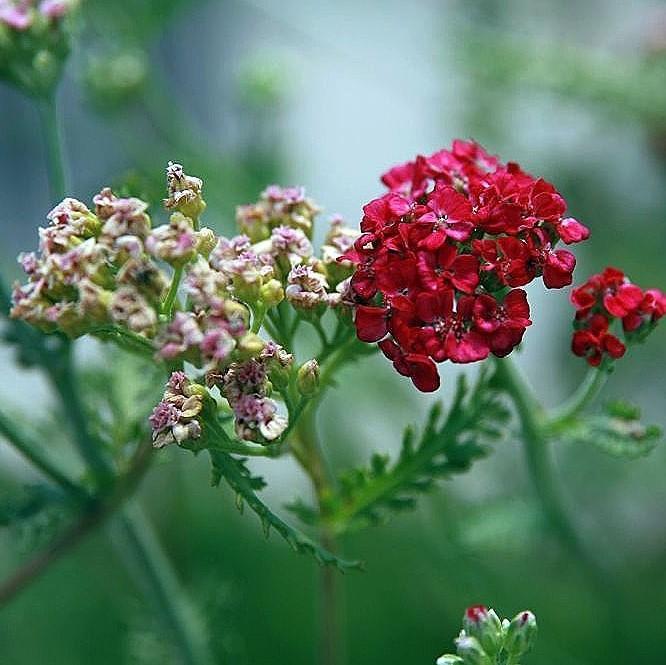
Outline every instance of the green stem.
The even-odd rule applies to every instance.
[[[80,455],[92,472],[98,485],[103,486],[110,484],[113,479],[114,473],[111,463],[102,452],[99,441],[90,436],[84,404],[80,392],[73,361],[71,344],[68,340],[64,340],[59,354],[46,368],[53,387],[60,398],[61,406],[70,424],[75,443]]]
[[[174,270],[170,286],[167,294],[162,304],[161,309],[162,313],[167,316],[169,320],[172,318],[178,290],[183,272],[183,266],[177,266]]]
[[[584,379],[571,397],[553,411],[550,421],[550,426],[556,428],[577,415],[591,403],[597,396],[604,386],[609,376],[606,370],[594,368],[590,368]]]
[[[260,301],[252,310],[253,315],[252,320],[251,332],[257,334],[261,328],[264,322],[266,314],[266,308]]]
[[[320,665],[338,665],[344,661],[344,638],[341,611],[340,577],[331,566],[323,566],[319,573],[319,633],[318,648]],[[325,462],[320,441],[317,436],[314,405],[311,401],[305,408],[296,428],[296,440],[292,444],[292,450],[297,460],[310,478],[313,486],[320,513],[324,519],[328,512],[329,501],[332,491],[332,474]],[[321,542],[324,548],[335,554],[337,550],[337,544],[333,533],[327,524],[323,524],[321,531]]]
[[[127,471],[120,477],[109,496],[98,498],[89,504],[81,516],[46,548],[24,563],[7,579],[0,584],[0,607],[12,599],[23,589],[33,582],[62,556],[69,552],[121,507],[123,503],[136,489],[148,468],[151,458],[152,446],[149,440],[137,447]]]
[[[135,575],[137,582],[153,606],[154,611],[158,613],[179,656],[178,662],[184,665],[202,665],[213,662],[208,650],[206,635],[193,607],[191,606],[180,585],[169,561],[161,547],[152,526],[136,503],[127,506],[112,524],[112,533],[129,568]]]
[[[279,456],[280,450],[276,443],[270,446],[239,441],[231,438],[214,416],[204,418],[204,426],[213,433],[215,440],[211,442],[209,448],[232,454],[239,454],[244,456],[261,457],[275,457]]]
[[[548,521],[572,552],[590,563],[591,567],[597,570],[596,562],[590,558],[574,527],[571,523],[563,506],[563,502],[553,473],[550,447],[544,432],[544,414],[543,409],[520,373],[510,359],[496,360],[496,380],[512,399],[520,422],[528,467],[536,492]]]
[[[496,381],[513,400],[521,425],[528,466],[536,492],[546,517],[564,545],[569,549],[575,559],[584,569],[604,600],[603,608],[608,626],[609,638],[618,654],[622,654],[626,643],[624,626],[617,619],[616,607],[621,607],[623,602],[622,594],[614,579],[599,562],[580,537],[564,507],[563,499],[555,478],[548,436],[550,424],[541,405],[521,374],[509,358],[496,359]],[[593,395],[593,389],[600,389],[596,381],[590,381],[590,390],[581,391],[581,395]],[[586,402],[586,398],[579,400],[580,405]]]
[[[19,452],[35,467],[69,494],[80,499],[87,498],[87,492],[70,479],[51,462],[40,450],[40,445],[25,432],[16,427],[12,419],[6,414],[0,412],[0,435],[4,436],[12,445]]]
[[[55,94],[37,102],[40,123],[46,150],[47,169],[50,193],[52,203],[56,203],[64,198],[67,189],[60,126]]]
[[[89,329],[89,334],[96,336],[103,340],[112,342],[123,349],[145,358],[152,358],[155,353],[155,345],[147,338],[134,332],[119,326],[109,324],[97,326]]]

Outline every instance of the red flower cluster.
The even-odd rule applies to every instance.
[[[502,164],[474,142],[454,141],[452,148],[394,167],[381,177],[389,192],[365,205],[360,238],[344,257],[357,265],[350,285],[357,304],[355,322],[359,340],[376,342],[401,374],[409,376],[420,391],[434,391],[440,384],[435,362],[467,363],[482,360],[492,353],[499,357],[509,354],[522,338],[530,319],[526,293],[520,288],[541,275],[547,288],[559,288],[571,283],[575,260],[572,252],[554,247],[560,239],[567,244],[587,239],[590,231],[576,220],[564,217],[567,203],[550,183],[527,174],[515,163]]]
[[[571,301],[576,310],[575,329],[572,340],[572,350],[575,355],[585,357],[590,366],[598,366],[606,356],[615,359],[622,357],[626,350],[625,343],[609,331],[611,324],[620,319],[625,342],[640,341],[653,329],[657,322],[666,312],[666,294],[657,289],[643,290],[630,282],[623,272],[615,268],[608,267],[602,273],[593,275],[583,284],[572,290]]]

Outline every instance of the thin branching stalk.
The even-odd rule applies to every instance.
[[[46,548],[20,567],[4,582],[0,585],[0,607],[10,601],[22,590],[34,581],[54,563],[64,555],[70,552],[87,536],[102,525],[126,500],[136,489],[147,470],[151,459],[152,443],[147,439],[143,444],[139,445],[124,475],[120,477],[109,496],[89,504],[88,508],[75,523],[68,528]]]
[[[194,608],[184,593],[168,558],[163,551],[152,526],[139,506],[135,503],[130,503],[114,520],[111,527],[114,542],[118,545],[121,556],[165,627],[177,651],[179,663],[183,665],[207,665],[213,662],[207,646],[207,636]]]
[[[584,409],[593,402],[605,385],[609,375],[607,370],[595,368],[590,368],[586,374],[584,379],[573,394],[560,406],[551,413],[550,424],[551,428],[556,429],[579,414]]]
[[[61,138],[60,121],[56,102],[55,93],[37,102],[39,117],[46,153],[48,180],[51,200],[54,205],[64,197],[67,190],[67,176]]]
[[[15,424],[14,420],[7,414],[0,410],[0,435],[6,438],[21,455],[45,476],[71,496],[80,499],[88,498],[88,493],[72,480],[49,459],[42,453],[40,444]]]

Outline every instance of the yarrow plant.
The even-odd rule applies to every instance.
[[[568,246],[588,239],[587,226],[567,215],[566,201],[551,183],[529,174],[513,162],[503,163],[472,141],[455,141],[452,147],[390,169],[381,178],[388,191],[364,206],[358,231],[333,215],[321,247],[311,241],[320,208],[300,187],[268,186],[255,202],[236,208],[237,236],[220,236],[200,222],[206,210],[203,182],[172,161],[167,165],[163,219],[142,199],[119,196],[105,186],[90,204],[66,197],[47,214],[48,224],[39,230],[39,249],[18,256],[26,277],[13,288],[11,315],[16,326],[12,338],[24,352],[34,343],[22,321],[62,342],[89,334],[139,356],[163,373],[164,393],[138,427],[149,425],[152,448],[209,453],[213,486],[225,481],[243,505],[257,514],[267,535],[273,528],[297,551],[310,554],[325,566],[323,589],[332,589],[330,565],[345,571],[361,564],[338,556],[336,539],[350,531],[384,522],[394,513],[413,507],[419,495],[431,490],[439,480],[464,472],[503,438],[517,419],[542,508],[553,529],[587,566],[595,566],[586,544],[569,521],[550,467],[548,443],[559,439],[593,444],[614,455],[633,458],[648,453],[660,436],[659,428],[642,426],[636,406],[614,402],[599,416],[584,414],[627,345],[643,341],[664,314],[666,298],[660,290],[636,288],[618,269],[609,268],[571,291],[575,315],[572,349],[593,367],[579,389],[559,408],[546,412],[508,357],[519,346],[533,317],[524,286],[540,278],[548,290],[570,286],[576,261]],[[337,474],[326,466],[316,427],[317,408],[343,368],[379,350],[421,391],[434,392],[441,383],[436,364],[485,362],[472,386],[461,376],[449,407],[433,406],[422,428],[406,428],[399,457],[374,453],[368,464]],[[482,607],[468,609],[455,655],[442,656],[437,663],[516,664],[530,646],[535,628],[534,615],[525,611],[508,623]],[[298,496],[287,508],[321,537],[314,539],[276,513],[260,497],[266,481],[254,474],[248,457],[274,458],[291,454],[312,483],[314,502]],[[95,473],[96,492],[105,497],[122,474],[120,459],[92,445],[79,411],[71,407],[69,388],[61,396],[82,433],[79,444]],[[70,386],[73,366],[57,362],[45,351],[44,362],[57,385]],[[334,613],[326,617],[324,651],[334,652]]]
[[[644,339],[653,329],[659,320],[666,312],[666,295],[658,289],[643,290],[631,282],[622,271],[609,267],[599,274],[593,275],[583,284],[572,291],[571,301],[576,310],[575,327],[572,342],[572,350],[575,355],[585,358],[591,366],[598,366],[606,359],[618,359],[624,355],[627,345]],[[618,333],[624,336],[624,342],[609,330],[617,321]]]
[[[495,611],[482,605],[468,607],[462,619],[463,628],[455,640],[456,654],[445,654],[436,659],[436,665],[520,665],[523,656],[530,651],[534,643],[537,631],[536,619],[533,613],[527,610],[518,613],[512,620],[506,619],[501,620]]]

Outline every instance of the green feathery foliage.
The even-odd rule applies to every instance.
[[[431,490],[438,481],[469,469],[473,461],[486,455],[488,451],[487,444],[501,437],[509,414],[492,385],[490,371],[483,370],[471,391],[464,375],[459,378],[455,395],[448,413],[444,416],[441,404],[437,403],[432,407],[420,437],[415,428],[410,426],[405,431],[399,456],[393,463],[387,455],[373,454],[369,466],[349,471],[340,478],[339,491],[325,511],[324,520],[338,533],[385,522],[391,514],[414,508],[418,496]],[[313,514],[304,505],[290,506],[305,520],[312,520]]]
[[[603,414],[582,417],[570,425],[565,434],[566,438],[576,444],[593,445],[603,452],[615,457],[629,459],[634,459],[645,456],[650,453],[659,442],[662,436],[662,431],[660,427],[655,425],[644,425],[641,421],[641,410],[636,406],[623,401],[614,401],[605,405]]]
[[[296,552],[309,554],[315,558],[320,565],[333,565],[343,572],[352,569],[363,569],[360,561],[349,561],[341,559],[319,545],[300,531],[283,520],[277,515],[257,496],[256,492],[264,487],[265,483],[262,478],[252,475],[245,463],[244,459],[235,458],[227,453],[211,448],[209,452],[212,465],[212,477],[211,484],[217,487],[223,477],[236,494],[236,504],[241,511],[245,502],[260,519],[265,534],[267,538],[271,528],[280,534]]]

